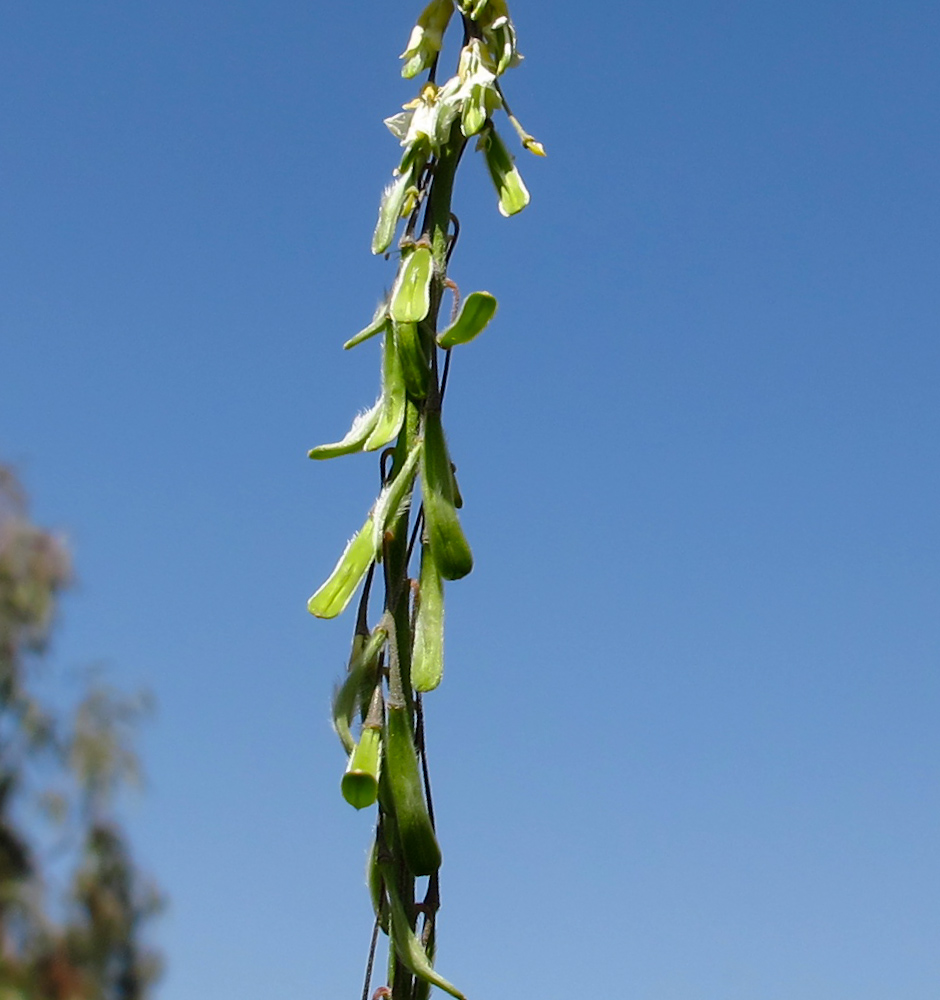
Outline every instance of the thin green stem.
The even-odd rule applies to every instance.
[[[423,233],[429,240],[435,265],[428,316],[421,324],[422,340],[431,368],[429,392],[425,400],[408,400],[404,425],[396,444],[392,476],[405,461],[420,433],[423,415],[428,407],[440,408],[437,362],[436,324],[444,289],[448,251],[450,246],[451,203],[455,176],[466,142],[455,123],[451,139],[431,167],[432,175],[426,205]],[[390,639],[390,700],[401,698],[408,707],[413,727],[415,723],[415,705],[410,676],[413,633],[409,602],[410,590],[408,572],[410,548],[408,544],[410,514],[408,510],[394,525],[386,546],[386,606],[394,621],[394,634]],[[385,843],[393,859],[399,891],[411,917],[413,929],[418,925],[415,905],[415,879],[408,870],[402,853],[396,845]],[[421,984],[393,953],[389,961],[390,985],[395,1000],[417,1000]],[[428,893],[424,906],[426,927],[432,930],[438,904],[437,880],[435,876],[434,891]],[[426,768],[423,752],[422,764]]]

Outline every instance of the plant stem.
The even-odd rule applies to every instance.
[[[432,166],[432,177],[425,213],[423,233],[430,241],[435,267],[430,296],[430,309],[427,317],[420,325],[422,341],[431,369],[428,397],[420,402],[408,398],[404,425],[396,443],[392,475],[402,466],[421,432],[422,419],[427,408],[440,408],[440,391],[438,383],[436,332],[437,318],[444,290],[454,179],[466,142],[455,122],[451,139]],[[410,510],[403,513],[395,523],[386,547],[386,607],[394,619],[398,673],[414,731],[416,721],[410,669],[413,635],[409,601],[410,582],[408,569]],[[415,879],[408,870],[400,846],[388,837],[385,845],[392,857],[401,898],[408,909],[413,929],[418,925],[415,907]],[[389,957],[389,984],[394,1000],[418,1000],[422,982],[414,977],[393,952]],[[430,937],[439,903],[435,877],[435,891],[427,894],[425,905],[425,926]]]

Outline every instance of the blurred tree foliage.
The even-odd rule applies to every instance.
[[[0,1000],[145,1000],[159,972],[159,957],[142,943],[142,928],[160,907],[160,893],[136,870],[126,838],[112,815],[117,790],[138,778],[138,763],[133,747],[133,726],[148,707],[144,697],[129,698],[99,683],[90,685],[76,709],[64,716],[45,707],[35,695],[36,668],[47,649],[59,597],[72,581],[69,555],[61,540],[31,523],[24,494],[10,468],[0,465]]]

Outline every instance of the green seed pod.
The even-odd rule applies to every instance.
[[[391,244],[407,197],[408,190],[412,183],[412,176],[410,171],[406,171],[395,178],[384,190],[380,204],[378,221],[375,228],[371,247],[373,254],[381,254],[387,251]]]
[[[499,212],[506,217],[520,212],[529,202],[529,194],[516,167],[512,156],[494,128],[491,126],[483,131],[477,148],[483,150],[490,175],[499,196]]]
[[[405,385],[408,393],[414,399],[419,400],[426,397],[430,372],[428,359],[423,348],[416,323],[394,323],[395,338],[401,361]]]
[[[414,689],[419,692],[430,692],[440,684],[443,672],[443,650],[444,628],[443,583],[435,560],[428,546],[422,547],[418,605],[415,628],[411,670],[411,678]]]
[[[434,965],[436,954],[436,926],[433,922],[427,930],[427,934],[422,928],[421,940],[430,964]],[[429,981],[418,977],[413,994],[413,1000],[429,1000],[433,987]]]
[[[443,432],[439,410],[429,409],[425,415],[421,470],[423,503],[429,543],[441,575],[444,579],[455,580],[467,575],[472,569],[473,563],[472,553],[461,528],[455,505],[456,492],[453,471]]]
[[[354,636],[345,682],[335,691],[332,708],[333,722],[334,728],[348,755],[352,753],[356,744],[350,730],[363,687],[370,682],[375,688],[378,657],[386,641],[388,633],[384,626],[380,623],[369,636],[357,632]]]
[[[397,323],[418,323],[427,316],[430,308],[430,286],[433,273],[433,261],[430,247],[418,245],[403,261],[390,299],[390,315]]]
[[[411,731],[407,708],[403,705],[394,705],[391,698],[388,705],[385,733],[385,765],[404,858],[409,869],[415,876],[430,875],[441,866],[441,852],[430,819],[423,793],[420,769]]]
[[[381,735],[379,730],[364,726],[358,743],[350,756],[346,771],[343,776],[341,786],[343,796],[348,803],[358,809],[369,807],[375,803],[378,792],[378,776],[381,745]]]
[[[432,966],[428,956],[413,930],[395,884],[395,866],[383,861],[381,867],[391,911],[391,938],[393,946],[401,961],[414,975],[449,994],[458,1000],[466,1000],[465,995],[439,974]]]
[[[497,300],[491,293],[484,291],[470,293],[464,301],[457,317],[453,323],[437,336],[437,342],[443,349],[449,349],[456,345],[471,342],[489,323],[497,310]]]
[[[342,613],[366,573],[373,560],[381,558],[384,533],[395,519],[410,504],[410,493],[422,449],[420,442],[416,442],[401,469],[392,481],[384,487],[362,529],[351,539],[329,577],[308,601],[308,611],[319,618],[332,618]]]
[[[366,441],[376,428],[382,408],[381,397],[371,409],[358,415],[355,419],[350,430],[341,441],[330,444],[326,444],[315,447],[308,452],[308,458],[322,460],[362,451]]]
[[[387,445],[399,432],[404,419],[406,399],[406,391],[400,356],[395,346],[391,325],[387,324],[383,346],[382,381],[382,391],[379,403],[380,407],[375,426],[364,443],[364,450],[374,451]]]
[[[353,337],[346,341],[343,346],[344,350],[348,350],[367,340],[383,331],[388,320],[388,302],[383,302],[378,307],[370,324],[361,330]]]
[[[332,711],[334,728],[347,754],[351,754],[356,744],[349,727],[355,711],[356,698],[360,685],[360,671],[356,669],[361,662],[361,655],[366,643],[367,637],[357,632],[353,638],[346,680],[334,692]]]
[[[319,618],[334,618],[344,610],[356,589],[364,577],[376,554],[374,521],[371,514],[361,529],[348,543],[334,569],[328,578],[308,601],[308,611]]]
[[[378,845],[374,839],[367,858],[366,877],[374,912],[384,933],[389,934],[389,909],[386,901],[383,876],[378,863]]]
[[[377,556],[381,556],[384,532],[391,527],[398,516],[406,510],[410,503],[410,493],[414,480],[421,450],[420,442],[416,442],[399,471],[394,478],[383,490],[374,508],[373,541]]]

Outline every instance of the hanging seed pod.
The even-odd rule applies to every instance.
[[[308,451],[308,458],[322,460],[362,451],[369,436],[374,432],[382,409],[383,402],[380,398],[370,410],[360,414],[355,418],[350,430],[341,441],[330,444],[320,445]]]
[[[418,245],[403,261],[390,300],[390,315],[397,323],[418,323],[427,316],[430,308],[430,286],[433,273],[433,261],[430,247]]]
[[[376,802],[378,791],[378,777],[381,746],[381,735],[378,729],[364,728],[350,758],[341,783],[341,791],[346,801],[357,809],[367,808]]]
[[[376,839],[374,838],[367,857],[366,878],[375,915],[383,932],[389,934],[389,908],[387,904],[382,873],[378,863],[378,848]]]
[[[379,403],[379,411],[374,428],[364,443],[364,450],[374,451],[387,445],[400,431],[404,418],[406,398],[405,382],[399,354],[395,346],[391,325],[387,323],[383,345],[382,378],[382,391]]]
[[[378,255],[386,252],[392,243],[400,218],[409,212],[416,191],[415,182],[423,170],[427,160],[427,153],[413,146],[406,150],[391,182],[384,190],[380,204],[379,215],[372,242],[372,253]]]
[[[440,684],[443,672],[443,651],[444,629],[443,584],[436,562],[428,546],[422,546],[417,616],[415,622],[414,646],[412,656],[411,675],[412,685],[416,691],[424,693],[432,690]]]
[[[381,683],[377,683],[374,688],[367,715],[362,728],[360,739],[351,754],[341,784],[342,793],[347,802],[358,809],[369,807],[376,801],[378,794],[379,771],[381,755],[381,733],[383,721],[384,707]]]
[[[368,325],[351,338],[345,342],[343,346],[344,350],[348,350],[367,340],[383,331],[388,320],[388,303],[384,302],[379,305],[369,325]]]
[[[433,966],[436,956],[436,928],[433,921],[428,929],[422,929],[420,940],[429,962]],[[413,994],[413,1000],[430,1000],[433,984],[426,980],[418,977]]]
[[[433,968],[426,952],[413,930],[395,885],[395,867],[387,862],[381,862],[380,866],[385,882],[385,886],[391,913],[391,941],[396,953],[402,962],[414,975],[449,994],[458,1000],[466,1000],[466,996],[444,978]]]
[[[356,589],[364,577],[376,555],[375,526],[371,514],[361,529],[348,543],[334,569],[328,578],[309,600],[307,606],[310,613],[320,618],[334,618],[344,610]]]
[[[430,372],[428,359],[422,345],[417,323],[394,323],[395,340],[400,356],[406,390],[413,399],[419,400],[424,399],[427,394]]]
[[[332,618],[342,613],[373,561],[381,556],[384,532],[410,502],[409,492],[413,483],[421,450],[420,443],[416,443],[400,471],[391,482],[384,487],[363,527],[349,542],[330,576],[308,601],[308,611],[319,618]]]
[[[358,704],[363,686],[371,679],[373,687],[377,676],[378,657],[387,639],[387,632],[381,623],[369,636],[357,632],[354,636],[345,680],[334,693],[332,712],[334,728],[348,755],[352,753],[355,745],[350,729]]]
[[[455,505],[455,486],[452,466],[444,437],[439,410],[428,409],[425,416],[421,471],[422,481],[422,495],[429,543],[441,575],[444,579],[455,580],[467,575],[472,569],[473,563],[472,553],[461,528]]]
[[[477,148],[483,150],[490,175],[499,197],[499,210],[501,214],[508,217],[521,211],[529,202],[529,194],[511,155],[494,127],[490,126],[482,132]]]
[[[384,190],[380,204],[379,215],[373,237],[372,246],[372,254],[381,254],[388,250],[394,238],[395,231],[407,197],[409,188],[412,184],[412,177],[411,172],[407,171],[396,177],[392,181]]]
[[[390,529],[399,516],[404,513],[410,503],[410,493],[414,480],[421,450],[420,443],[416,442],[395,478],[384,488],[374,508],[373,539],[376,553],[380,556],[382,551],[382,543],[385,532]]]
[[[385,735],[385,762],[396,820],[405,861],[410,871],[417,876],[432,874],[441,866],[441,852],[430,819],[424,798],[420,768],[413,740],[407,708],[403,705],[393,705],[390,699],[387,712]]]
[[[484,291],[469,293],[462,305],[459,314],[452,324],[437,336],[437,342],[443,349],[449,349],[456,345],[471,342],[489,323],[497,310],[497,299],[491,294]]]

